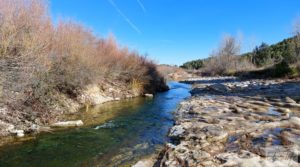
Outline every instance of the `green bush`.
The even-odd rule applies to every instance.
[[[271,73],[272,77],[284,77],[292,74],[292,70],[289,65],[286,61],[281,61],[281,62],[275,65]]]
[[[190,70],[195,69],[197,70],[203,67],[204,66],[204,62],[203,61],[205,60],[193,60],[195,61],[190,61],[185,63],[181,66],[180,67],[185,69],[189,69]]]

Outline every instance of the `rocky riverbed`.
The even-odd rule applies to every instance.
[[[159,156],[155,166],[168,166],[172,167],[185,166],[197,167],[204,166],[210,167],[215,166],[259,166],[300,166],[300,82],[296,80],[263,80],[241,81],[234,78],[206,78],[199,80],[193,80],[188,82],[194,83],[191,98],[181,103],[181,107],[177,111],[175,115],[176,122],[169,132],[172,142],[167,144],[166,147]]]

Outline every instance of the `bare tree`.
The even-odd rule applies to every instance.
[[[226,73],[235,69],[237,65],[237,63],[235,60],[240,51],[240,43],[235,37],[228,35],[222,39],[222,40],[220,45],[218,49],[211,54],[211,57],[209,61],[206,65],[206,71],[213,74],[222,74]]]
[[[240,44],[237,40],[237,39],[232,36],[225,36],[222,42],[222,44],[220,48],[219,49],[219,54],[220,60],[226,69],[228,69],[233,66],[232,65],[236,66],[236,64],[232,61],[236,58],[234,57],[240,53]]]

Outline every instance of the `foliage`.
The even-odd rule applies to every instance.
[[[281,62],[274,65],[266,68],[253,70],[254,71],[239,72],[238,75],[242,77],[249,78],[260,78],[264,79],[269,78],[273,78],[288,77],[293,76],[298,74],[294,71],[296,69],[291,68],[291,66],[285,61],[281,61]]]
[[[290,64],[293,63],[298,60],[298,57],[296,53],[296,46],[297,42],[299,45],[299,41],[296,40],[296,36],[292,38],[284,39],[284,40],[276,44],[270,46],[265,43],[263,43],[259,46],[254,48],[253,52],[242,55],[242,56],[246,56],[250,57],[252,61],[256,66],[261,67],[267,66],[271,66],[280,62],[284,60],[285,61]]]
[[[198,59],[200,60],[196,60],[190,61],[185,63],[181,66],[180,67],[185,69],[194,70],[194,69],[197,70],[204,67],[204,61],[206,60],[204,60]]]

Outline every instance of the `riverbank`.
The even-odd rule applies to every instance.
[[[168,143],[156,162],[157,166],[219,166],[299,166],[300,148],[300,85],[299,80],[259,80],[243,81],[227,78],[206,78],[196,81],[188,81],[193,83],[192,96],[189,100],[182,102],[180,108],[175,114],[175,124],[169,132],[172,142]]]
[[[22,137],[28,134],[35,133],[45,130],[49,130],[48,126],[55,124],[55,126],[69,125],[76,126],[84,124],[79,120],[75,122],[61,122],[66,120],[62,120],[64,114],[76,112],[81,108],[103,103],[109,101],[124,99],[148,94],[148,96],[157,92],[167,90],[165,80],[157,70],[157,65],[145,56],[118,43],[112,33],[105,38],[102,38],[91,29],[86,26],[75,21],[62,19],[57,24],[52,18],[47,1],[22,0],[17,3],[8,0],[0,1],[1,20],[0,31],[1,40],[0,46],[0,137],[12,135]]]
[[[174,82],[169,82],[170,91],[158,93],[152,98],[146,97],[140,97],[129,99],[109,102],[99,105],[90,107],[87,113],[85,111],[72,113],[66,117],[70,120],[81,120],[85,124],[81,127],[67,128],[53,131],[50,133],[40,133],[31,137],[31,139],[24,141],[27,137],[17,139],[16,143],[4,145],[0,149],[0,166],[20,166],[25,167],[44,166],[55,167],[76,166],[98,166],[102,167],[117,166],[128,166],[137,161],[160,151],[163,147],[165,143],[170,141],[167,136],[168,130],[174,125],[173,117],[173,113],[177,108],[179,103],[190,96],[190,85]]]
[[[85,124],[85,122],[80,122],[80,120],[73,120],[72,118],[68,118],[68,115],[78,112],[83,112],[94,106],[113,101],[117,101],[139,97],[144,96],[153,96],[153,94],[145,94],[141,94],[132,89],[130,85],[127,85],[123,83],[113,82],[109,82],[107,81],[100,84],[87,85],[84,90],[83,89],[79,95],[75,97],[66,96],[65,94],[57,92],[56,97],[60,101],[53,101],[51,105],[46,107],[53,109],[47,116],[49,117],[41,117],[44,115],[36,111],[25,111],[19,110],[13,111],[3,104],[2,108],[0,105],[0,135],[3,139],[0,143],[1,146],[13,140],[17,137],[24,137],[46,131],[51,131],[56,129],[56,127],[71,126],[81,126]],[[165,86],[164,90],[167,90],[167,86]],[[79,122],[81,123],[78,124],[75,122]],[[152,91],[151,91],[151,93],[156,93]],[[74,122],[70,122],[71,119]],[[45,123],[45,118],[47,120]]]

